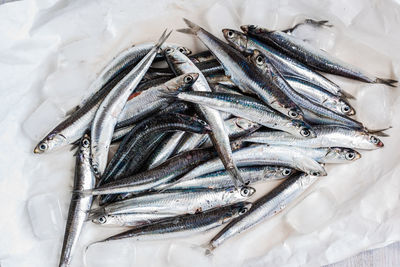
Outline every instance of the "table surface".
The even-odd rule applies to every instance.
[[[392,244],[385,247],[366,251],[342,261],[332,264],[325,266],[326,267],[370,267],[374,266],[381,267],[389,267],[400,266],[400,241]]]

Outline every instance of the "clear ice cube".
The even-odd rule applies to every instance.
[[[24,131],[31,139],[36,141],[39,140],[50,130],[64,117],[64,113],[55,103],[50,100],[46,100],[24,121],[23,126]]]
[[[319,190],[314,192],[313,192],[301,201],[286,214],[285,217],[286,222],[291,226],[297,231],[301,233],[308,233],[312,232],[316,230],[327,222],[333,217],[335,209],[336,202],[334,198],[329,191],[323,190]]]
[[[131,244],[132,240],[119,240],[121,241],[116,241],[100,243],[94,244],[90,246],[87,251],[86,258],[86,263],[88,267],[107,267],[111,266],[126,267],[130,267],[135,265],[136,253],[136,249],[134,245]]]
[[[58,237],[62,233],[63,229],[65,223],[62,215],[59,201],[58,197],[54,194],[47,193],[32,197],[28,202],[27,207],[33,231],[36,236],[41,239],[49,239]]]

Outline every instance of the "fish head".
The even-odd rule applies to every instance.
[[[257,123],[253,122],[246,119],[241,118],[237,117],[236,119],[235,117],[235,122],[236,126],[244,130],[250,130],[257,129],[261,126]]]
[[[174,44],[168,43],[169,44],[164,44],[161,46],[161,50],[164,50],[169,47],[173,48],[177,50],[185,55],[189,55],[192,54],[192,51],[186,47],[183,46],[178,44]]]
[[[96,217],[92,218],[92,222],[96,224],[106,225],[106,224],[110,223],[109,216],[110,215],[101,214]]]
[[[178,91],[184,91],[188,89],[195,83],[199,76],[199,74],[197,73],[185,73],[168,81],[165,85],[166,89],[171,92]]]
[[[308,125],[308,124],[301,120],[291,120],[290,122],[292,130],[294,131],[291,131],[292,134],[298,137],[305,138],[314,138],[317,136],[315,132],[312,128],[312,127]]]
[[[229,29],[223,29],[222,32],[224,36],[224,37],[232,47],[233,47],[241,52],[248,52],[247,50],[248,38],[245,34],[235,30]]]
[[[67,143],[67,141],[65,137],[61,134],[57,133],[50,133],[50,134],[46,136],[43,140],[40,141],[34,149],[34,153],[37,154],[41,154],[55,149]]]
[[[356,112],[354,108],[348,103],[342,99],[341,98],[338,102],[338,106],[340,109],[341,113],[345,114],[343,115],[351,116],[356,114]]]
[[[210,126],[205,121],[193,116],[190,116],[182,114],[177,113],[173,115],[176,116],[181,120],[183,124],[189,125],[193,131],[193,132],[202,134],[209,133],[211,130]]]
[[[254,34],[260,34],[267,33],[271,32],[271,31],[265,28],[260,27],[255,25],[242,25],[240,27],[243,32],[247,34],[249,33]]]
[[[240,193],[241,196],[245,198],[248,198],[252,196],[256,191],[254,188],[246,186],[242,186],[242,187],[238,189]]]
[[[355,161],[361,158],[361,154],[358,152],[352,149],[348,148],[336,147],[332,147],[331,149],[330,147],[325,157],[327,161],[327,162],[331,162],[342,163]]]
[[[380,139],[373,135],[368,135],[368,139],[370,143],[374,145],[376,147],[380,148],[384,146],[383,142]]]
[[[221,218],[221,224],[227,223],[228,222],[233,219],[243,215],[249,211],[252,205],[252,203],[250,202],[239,202],[225,207],[225,209],[227,209],[226,213]]]
[[[79,151],[78,155],[83,159],[83,158],[90,159],[90,153],[91,141],[90,137],[88,133],[85,133],[82,138],[81,138],[79,147]]]

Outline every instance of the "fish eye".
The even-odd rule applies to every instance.
[[[342,112],[346,113],[350,112],[351,109],[350,108],[348,105],[344,105],[341,110],[342,110]]]
[[[295,118],[298,117],[299,114],[295,111],[292,110],[288,112],[288,114],[291,118]]]
[[[105,216],[102,216],[98,219],[99,223],[103,224],[106,223],[107,220]]]
[[[179,52],[184,53],[185,51],[186,50],[182,47],[179,47],[178,50]]]
[[[193,77],[189,75],[185,77],[184,80],[185,83],[189,83],[193,81]]]
[[[249,188],[245,187],[243,188],[242,188],[240,193],[241,193],[242,196],[247,196],[251,193],[250,192]]]
[[[201,120],[199,120],[200,123],[204,125],[208,125],[207,124],[205,121]]]
[[[305,137],[311,136],[310,135],[310,131],[307,129],[303,128],[302,130],[301,128],[300,134]]]
[[[90,143],[89,140],[85,139],[82,141],[83,148],[84,146],[85,148],[89,147]]]
[[[284,169],[282,172],[283,175],[286,176],[290,175],[291,174],[291,170],[289,169]]]
[[[165,50],[167,53],[171,53],[175,50],[174,49],[170,47]]]
[[[239,215],[242,215],[246,213],[248,209],[247,208],[243,208],[239,211]]]
[[[345,156],[347,160],[353,160],[355,157],[355,153],[353,152],[349,152],[348,154],[347,152]]]
[[[228,34],[227,32],[228,37],[232,38],[234,35],[233,31],[228,31]]]
[[[314,171],[310,173],[312,174],[310,175],[315,176],[319,176],[319,172],[315,171]]]
[[[264,60],[262,56],[257,56],[256,58],[256,62],[259,64],[263,63]]]
[[[47,150],[48,146],[46,143],[41,143],[39,146],[39,150],[43,151]]]
[[[376,144],[380,141],[374,136],[372,136],[371,135],[370,140],[373,144]]]

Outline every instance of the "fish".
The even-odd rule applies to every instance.
[[[315,156],[305,154],[306,151],[302,151],[296,150],[289,146],[254,145],[252,146],[239,149],[233,152],[233,155],[239,167],[243,167],[264,165],[283,166],[298,170],[314,176],[326,176],[327,173],[322,165],[309,156]],[[213,172],[222,170],[223,166],[218,158],[214,158],[198,166],[179,178],[171,182],[155,187],[160,191],[167,190],[178,183],[196,178],[197,177]]]
[[[336,84],[304,64],[282,53],[277,50],[253,37],[247,35],[241,32],[231,29],[223,29],[222,31],[225,38],[231,46],[246,55],[252,55],[255,49],[261,51],[273,64],[281,73],[286,78],[292,77],[303,80],[320,87],[332,94],[337,96],[341,96],[346,93]],[[349,95],[350,99],[351,95]]]
[[[97,110],[91,126],[91,144],[92,166],[97,176],[100,177],[106,168],[109,148],[115,126],[128,98],[135,89],[153,61],[159,48],[169,36],[170,33],[166,34],[165,30],[157,43],[139,63],[113,88],[104,99]]]
[[[190,34],[194,35],[202,41],[224,68],[226,75],[244,92],[251,91],[257,94],[261,100],[272,108],[293,119],[302,119],[303,114],[300,108],[291,100],[273,83],[269,80],[265,78],[261,71],[247,61],[245,57],[241,53],[191,21],[183,19],[189,28],[177,30],[179,32]]]
[[[188,190],[167,190],[163,192],[143,195],[113,203],[107,205],[91,211],[91,219],[99,214],[115,214],[138,213],[153,213],[184,214],[188,213],[192,214],[205,211],[210,209],[227,205],[248,200],[255,192],[255,188],[244,186],[238,189],[232,188],[226,188],[211,190],[192,189]]]
[[[311,186],[318,180],[318,177],[309,175],[302,173],[298,173],[285,180],[275,188],[254,202],[250,210],[242,216],[232,221],[221,230],[208,242],[207,247],[206,254],[210,254],[215,249],[231,238],[251,228],[272,217],[283,210],[289,205],[303,194]]]
[[[190,55],[189,58],[195,63],[205,62],[207,61],[214,60],[215,58],[212,53],[208,50],[207,50],[200,52],[196,54]]]
[[[295,91],[286,81],[268,59],[268,58],[262,55],[260,51],[254,49],[254,52],[250,59],[253,64],[259,68],[262,72],[266,76],[279,86],[283,92],[297,104],[303,111],[305,115],[304,118],[310,122],[312,118],[317,117],[332,124],[338,124],[348,126],[350,127],[363,129],[364,128],[363,124],[355,120],[343,115],[337,113],[322,106],[317,103],[311,101],[305,97]],[[308,114],[314,114],[310,117]]]
[[[247,212],[251,207],[251,203],[245,202],[247,203],[239,203],[214,209],[194,214],[189,214],[163,219],[162,221],[135,227],[129,230],[94,243],[105,242],[128,238],[138,241],[149,240],[164,240],[164,239],[181,237],[204,232],[215,228],[227,223],[233,219],[241,216]]]
[[[233,94],[220,93],[198,92],[189,91],[191,92],[165,93],[165,97],[174,97],[181,100],[202,105],[222,111],[230,113],[236,116],[241,117],[267,127],[288,132],[298,137],[309,138],[314,138],[315,134],[311,126],[300,120],[292,119],[279,113],[265,105],[265,104],[257,99],[248,96]]]
[[[243,184],[243,179],[240,174],[236,165],[232,158],[232,151],[230,146],[229,139],[223,120],[219,111],[203,106],[196,106],[196,110],[207,122],[210,126],[212,131],[209,134],[210,138],[222,161],[226,169],[231,175],[231,176],[236,186]],[[192,87],[192,91],[199,91],[212,92],[204,76],[200,71],[188,57],[173,48],[167,48],[165,51],[165,55],[167,62],[177,75],[182,73],[195,72],[199,73],[199,77]]]
[[[247,167],[239,168],[245,180],[246,184],[250,185],[261,182],[272,181],[288,178],[292,174],[296,171],[288,167],[280,166],[255,166],[253,167]],[[214,189],[221,188],[233,187],[233,184],[226,171],[222,170],[202,175],[185,181],[179,182],[173,186],[168,188],[171,190],[181,190],[195,188],[195,189],[202,188]]]
[[[366,131],[351,128],[343,126],[333,125],[318,125],[313,127],[316,134],[316,138],[310,139],[302,139],[281,131],[258,131],[244,137],[240,138],[242,141],[247,142],[269,144],[284,145],[315,148],[324,147],[335,147],[340,146],[354,149],[371,150],[382,148],[384,145],[382,141],[377,137]]]
[[[166,213],[165,214],[143,213],[129,213],[125,214],[118,214],[114,215],[108,214],[101,214],[91,220],[94,223],[103,226],[110,226],[127,227],[143,225],[154,223],[162,220],[166,218],[174,217],[174,214],[170,214]]]
[[[77,245],[84,223],[88,216],[92,203],[92,196],[83,196],[78,193],[73,193],[71,198],[65,231],[63,244],[59,264],[60,267],[65,267],[69,266]],[[95,185],[95,176],[90,163],[90,138],[88,134],[85,134],[81,140],[79,149],[76,156],[76,161],[74,183],[73,190],[78,191],[88,189],[92,189]]]
[[[216,156],[216,153],[210,149],[197,149],[188,151],[175,156],[167,160],[156,167],[139,173],[127,176],[124,176],[117,180],[103,184],[98,185],[97,187],[91,190],[82,191],[83,194],[98,195],[124,193],[133,193],[137,194],[151,189],[161,184],[166,183],[179,176],[184,174],[194,168],[198,165],[207,161]]]
[[[378,78],[368,74],[350,65],[320,49],[317,48],[289,34],[279,31],[273,31],[253,25],[245,25],[240,27],[245,33],[255,37],[263,41],[274,45],[283,51],[288,55],[317,70],[324,72],[368,83],[378,83],[393,87],[397,86],[397,80],[391,79]]]
[[[166,134],[168,132],[180,130],[201,133],[205,133],[210,131],[209,126],[203,121],[194,117],[181,114],[162,114],[150,118],[140,123],[125,136],[116,152],[109,163],[103,175],[98,182],[98,186],[120,179],[122,177],[136,173],[140,168],[148,155],[144,153],[149,145],[151,146],[155,145],[154,142],[148,142],[154,138],[152,135]]]

